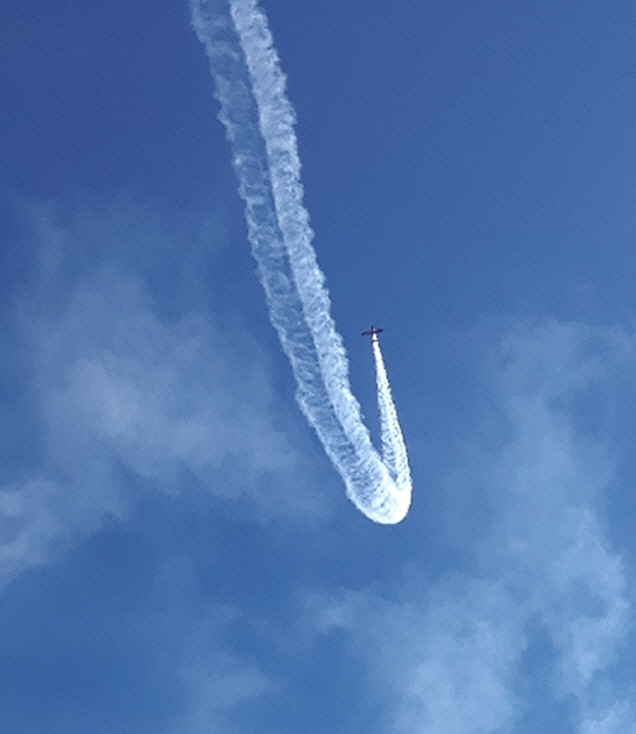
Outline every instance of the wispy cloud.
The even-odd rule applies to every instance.
[[[191,659],[182,672],[187,699],[186,710],[181,721],[174,730],[173,734],[206,734],[211,731],[238,732],[244,730],[240,723],[240,710],[256,700],[276,691],[276,686],[264,673],[255,666],[244,662],[235,656],[224,653],[213,648],[208,650],[208,659],[199,656],[195,665]]]
[[[4,487],[1,494],[0,579],[4,582],[31,564],[42,562],[55,547],[98,526],[108,514],[121,519],[131,509],[138,494],[149,489],[175,493],[194,483],[223,498],[245,500],[242,511],[265,517],[322,511],[322,499],[299,475],[306,462],[290,438],[289,420],[274,404],[269,367],[245,331],[234,323],[235,335],[213,323],[209,313],[174,306],[184,299],[177,291],[188,286],[175,277],[172,309],[162,308],[144,280],[118,258],[104,254],[123,250],[127,231],[121,222],[136,220],[130,236],[138,247],[144,208],[133,217],[129,206],[95,217],[91,228],[86,214],[63,225],[48,206],[30,213],[40,233],[24,245],[31,248],[36,264],[4,319],[11,324],[9,350],[19,357],[19,384],[11,408],[29,442],[29,451],[16,450],[5,465]],[[152,243],[160,227],[151,221],[145,254],[152,260]],[[162,237],[170,238],[170,228],[165,227]]]

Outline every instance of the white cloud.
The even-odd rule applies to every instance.
[[[253,357],[233,356],[222,336],[197,315],[188,315],[171,324],[162,323],[150,309],[141,283],[121,273],[108,270],[82,284],[63,318],[49,329],[39,356],[44,416],[49,427],[50,461],[75,465],[76,456],[85,443],[103,442],[129,469],[166,487],[177,480],[180,468],[185,467],[203,480],[214,481],[214,473],[227,461],[236,459],[240,475],[256,479],[257,472],[290,472],[299,459],[281,431],[274,428],[271,388]],[[242,489],[228,486],[214,491],[231,494]]]
[[[401,588],[398,600],[388,599],[372,590],[345,594],[339,599],[309,599],[310,612],[320,633],[327,634],[334,628],[348,629],[355,651],[368,661],[373,704],[386,703],[390,712],[388,730],[401,734],[466,734],[498,731],[514,722],[519,710],[519,699],[510,684],[510,676],[519,662],[526,645],[521,617],[511,594],[495,581],[458,578],[448,579],[427,590],[424,576],[414,576]]]
[[[185,680],[187,701],[185,714],[172,734],[209,734],[209,732],[238,732],[242,729],[233,722],[242,707],[264,696],[275,692],[276,686],[266,675],[255,666],[244,662],[234,656],[218,651],[210,651],[209,659],[204,663],[200,657],[198,665],[192,665],[192,660],[182,673]]]
[[[634,715],[633,705],[625,701],[619,701],[607,709],[597,712],[588,717],[584,717],[579,730],[581,734],[633,734],[636,719]]]
[[[545,571],[546,586],[549,590],[543,605],[542,614],[560,656],[557,672],[557,687],[563,695],[575,694],[583,700],[596,674],[614,661],[617,645],[626,629],[630,607],[626,595],[625,580],[621,560],[608,550],[597,521],[591,509],[568,511],[561,520],[566,529],[563,546],[547,564]]]
[[[79,532],[87,532],[96,528],[107,514],[114,517],[124,518],[124,506],[115,492],[78,494],[69,492],[69,488],[41,478],[33,478],[22,483],[0,489],[0,588],[29,566],[45,562],[54,553],[65,548],[67,543]]]
[[[242,727],[236,723],[243,717],[253,725],[254,715],[247,709],[279,691],[279,684],[253,661],[240,641],[240,633],[252,629],[257,622],[246,611],[231,604],[221,602],[203,588],[199,581],[195,562],[189,554],[165,557],[156,573],[149,607],[143,610],[135,622],[145,632],[153,630],[152,639],[161,640],[164,646],[162,662],[174,677],[174,689],[178,691],[180,704],[174,723],[166,730],[174,734],[209,734],[213,732],[240,732]]]

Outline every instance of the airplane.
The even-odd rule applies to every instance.
[[[366,330],[361,333],[361,335],[366,336],[371,336],[372,340],[377,340],[379,333],[383,332],[383,328],[377,328],[372,325],[369,330]]]

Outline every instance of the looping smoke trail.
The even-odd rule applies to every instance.
[[[370,520],[391,525],[403,519],[411,503],[411,483],[408,458],[377,339],[373,337],[381,427],[382,459],[374,448],[349,384],[347,356],[330,313],[330,299],[311,242],[313,235],[302,200],[302,188],[292,106],[285,95],[285,80],[265,17],[254,0],[191,0],[192,26],[206,50],[221,109],[219,114],[232,148],[234,166],[239,182],[239,193],[245,202],[248,235],[267,299],[271,319],[296,377],[298,403],[319,437],[331,461],[342,476],[349,498]]]

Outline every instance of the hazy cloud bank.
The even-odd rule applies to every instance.
[[[146,280],[125,263],[126,222],[136,221],[130,231],[131,247],[143,248],[148,260],[160,260],[166,243],[152,250],[160,232],[163,240],[170,239],[171,229],[152,219],[146,239],[140,221],[148,211],[126,205],[96,216],[91,228],[87,212],[62,224],[50,207],[32,208],[31,238],[25,236],[23,247],[30,248],[34,263],[2,318],[9,326],[6,346],[14,372],[12,398],[5,403],[6,425],[13,424],[1,495],[0,578],[4,582],[31,564],[42,562],[53,548],[77,534],[92,531],[108,514],[121,520],[134,505],[135,494],[152,489],[177,493],[194,482],[221,497],[246,500],[248,511],[262,517],[321,511],[321,497],[309,487],[316,482],[300,480],[303,462],[285,427],[290,420],[276,407],[267,363],[246,333],[233,323],[236,334],[215,324],[209,313],[178,307],[188,298],[179,292],[190,285],[175,272],[173,281],[160,281],[160,267],[154,264],[156,290],[175,291],[170,305],[165,293],[150,292]]]

